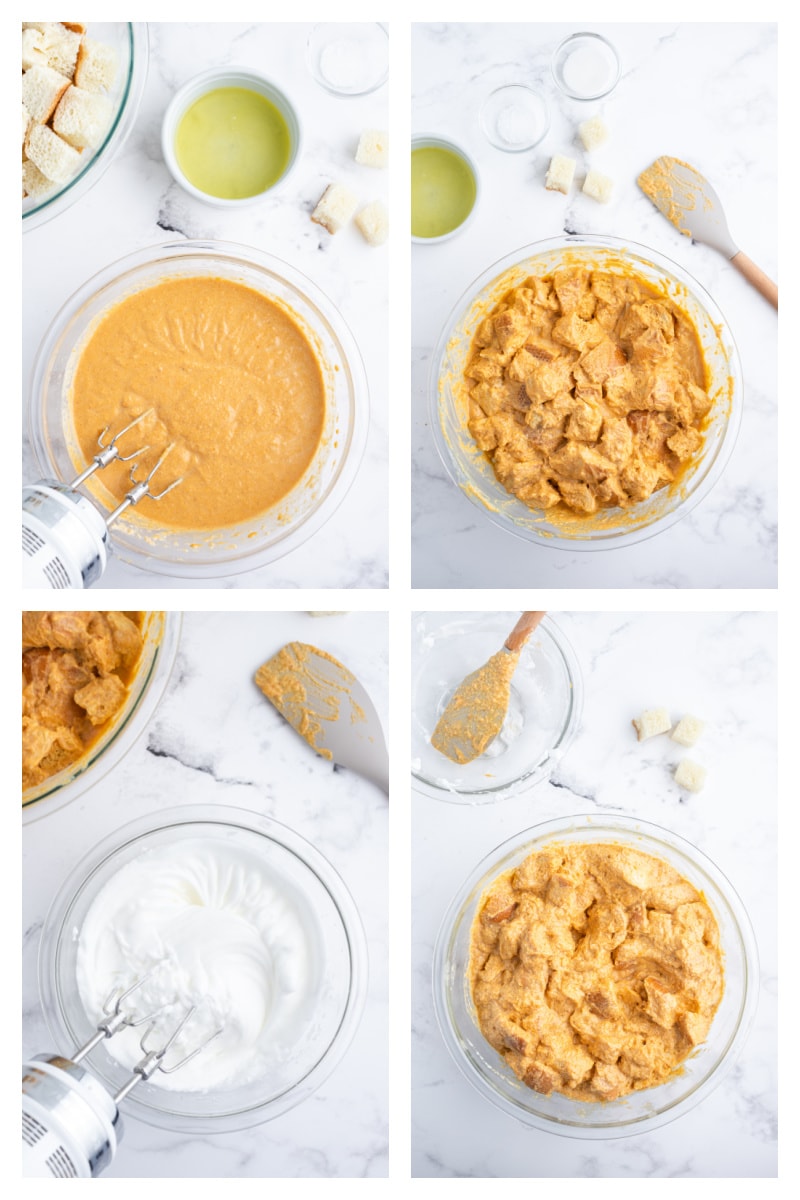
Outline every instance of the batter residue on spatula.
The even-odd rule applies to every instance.
[[[451,760],[460,764],[468,763],[480,756],[498,733],[508,707],[511,681],[520,655],[504,649],[494,655],[478,670],[467,676],[457,689],[441,716],[431,738],[432,746]]]
[[[291,642],[258,669],[255,676],[255,682],[264,695],[307,742],[316,753],[329,760],[333,757],[331,751],[320,744],[326,723],[338,721],[347,703],[351,721],[365,720],[363,711],[350,694],[350,686],[356,682],[355,676],[334,657],[315,647],[299,642]],[[333,665],[334,671],[323,677],[315,665],[321,659]]]

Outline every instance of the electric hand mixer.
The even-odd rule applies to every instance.
[[[144,479],[136,480],[137,460],[149,447],[141,447],[131,454],[122,455],[118,446],[119,439],[151,413],[149,409],[137,417],[105,443],[108,427],[98,437],[99,453],[95,455],[92,464],[69,484],[47,479],[23,488],[22,515],[23,586],[30,588],[88,588],[102,576],[108,561],[108,529],[119,516],[146,496],[158,501],[183,481],[180,477],[156,494],[149,489],[151,481],[164,462],[172,447],[168,445]],[[121,503],[105,517],[96,505],[77,490],[90,476],[117,459],[123,462],[134,461],[129,474],[132,486]]]
[[[108,998],[95,1034],[68,1059],[57,1054],[40,1054],[22,1065],[22,1110],[23,1176],[28,1177],[97,1177],[112,1161],[123,1132],[119,1105],[139,1083],[159,1071],[170,1075],[195,1058],[222,1032],[222,1025],[203,1037],[195,1047],[174,1060],[165,1061],[170,1049],[198,1011],[196,1003],[187,1008],[165,1040],[154,1047],[156,1021],[167,1005],[140,1016],[125,1007],[131,995],[147,981],[147,974],[121,992],[115,990]],[[145,1027],[139,1043],[143,1056],[132,1069],[131,1077],[112,1096],[81,1062],[102,1040],[112,1037],[125,1027]]]

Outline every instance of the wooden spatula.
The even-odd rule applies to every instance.
[[[708,245],[725,255],[750,283],[777,309],[778,305],[778,286],[746,255],[735,244],[730,234],[720,200],[712,186],[695,168],[679,159],[662,155],[638,176],[639,187],[677,229],[694,240]]]
[[[459,764],[469,763],[482,754],[500,731],[508,711],[511,681],[518,662],[521,649],[544,616],[545,612],[524,612],[500,650],[478,669],[467,676],[457,688],[442,714],[431,737],[431,745],[444,756]]]

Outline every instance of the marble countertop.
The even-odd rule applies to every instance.
[[[538,586],[671,588],[776,586],[776,393],[777,325],[775,312],[718,253],[681,236],[637,189],[635,176],[660,153],[689,160],[712,182],[724,206],[733,238],[771,277],[777,279],[776,25],[742,23],[652,24],[617,25],[517,24],[418,24],[412,27],[412,133],[437,132],[458,142],[477,162],[483,193],[473,222],[458,235],[438,245],[412,245],[413,583],[416,587]],[[654,248],[682,266],[712,295],[728,321],[741,356],[744,376],[744,418],[733,455],[714,490],[674,528],[638,545],[593,553],[566,551],[528,543],[496,527],[451,483],[435,451],[427,412],[428,376],[433,349],[454,304],[483,270],[519,247],[566,232],[615,235]],[[616,90],[606,101],[581,103],[562,98],[550,76],[550,54],[563,38],[580,27],[604,33],[619,50],[622,74]],[[489,144],[479,126],[480,105],[493,88],[517,81],[544,88],[551,108],[551,131],[531,153],[507,154]],[[578,157],[578,188],[587,156],[573,144],[578,121],[602,111],[612,136],[592,157],[592,165],[616,181],[611,203],[601,206],[574,187],[568,197],[543,189],[546,166],[554,152]]]
[[[129,139],[97,184],[68,210],[23,236],[23,401],[27,407],[33,359],[45,331],[64,302],[95,272],[136,249],[182,239],[212,239],[253,246],[286,262],[309,277],[337,307],[355,338],[366,368],[370,394],[370,426],[364,458],[353,486],[324,529],[277,563],[218,581],[222,587],[386,587],[388,568],[386,475],[388,458],[387,349],[388,312],[387,246],[370,247],[353,224],[332,237],[309,216],[328,183],[343,182],[363,201],[388,197],[389,173],[355,164],[354,153],[363,128],[388,128],[388,84],[364,97],[336,97],[317,84],[305,63],[305,44],[311,25],[285,23],[229,24],[202,22],[175,24],[153,22],[149,24],[150,64],[142,104]],[[234,212],[209,206],[185,193],[170,177],[160,150],[161,119],[172,96],[185,81],[207,68],[225,65],[255,67],[288,93],[300,115],[304,149],[289,178],[262,201]],[[103,581],[106,587],[205,587],[208,583],[154,575],[112,559]],[[23,479],[30,483],[41,475],[26,439],[23,448]]]
[[[267,1124],[246,1131],[212,1136],[193,1136],[158,1130],[128,1118],[121,1147],[107,1177],[384,1177],[388,1171],[388,899],[387,895],[388,807],[385,795],[370,783],[315,756],[256,689],[251,679],[257,666],[291,639],[308,641],[338,656],[362,680],[385,724],[388,700],[388,624],[386,614],[362,613],[313,618],[303,613],[186,613],[177,658],[164,699],[144,734],[109,776],[65,808],[23,827],[23,1054],[70,1048],[53,1046],[39,1004],[36,964],[43,919],[63,879],[101,838],[138,817],[163,808],[191,804],[234,805],[273,817],[311,842],[340,873],[360,912],[368,943],[369,983],[365,1011],[352,1043],[336,1069],[309,1100]]]
[[[553,613],[554,619],[577,653],[584,682],[584,712],[574,740],[551,779],[524,794],[492,805],[469,807],[414,796],[412,811],[412,1127],[413,1175],[431,1177],[771,1177],[777,1171],[776,722],[776,616],[762,613],[687,614]],[[688,1114],[657,1130],[612,1142],[567,1139],[523,1126],[475,1091],[450,1057],[436,1025],[431,997],[431,964],[438,927],[450,901],[474,866],[493,848],[516,833],[544,821],[582,813],[633,816],[668,829],[698,847],[726,875],[741,898],[753,924],[760,961],[760,989],[754,1024],[737,1061],[720,1085]],[[689,711],[709,722],[693,750],[684,750],[665,736],[639,744],[629,722],[646,707],[666,706],[675,719]],[[679,791],[671,777],[671,768],[684,754],[707,766],[706,788],[697,795]]]

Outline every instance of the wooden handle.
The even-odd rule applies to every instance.
[[[513,652],[518,652],[523,646],[545,615],[545,612],[524,612],[505,642],[506,649]]]
[[[760,293],[766,299],[777,309],[778,305],[778,289],[776,284],[744,253],[740,251],[730,259],[732,263],[741,273]]]

